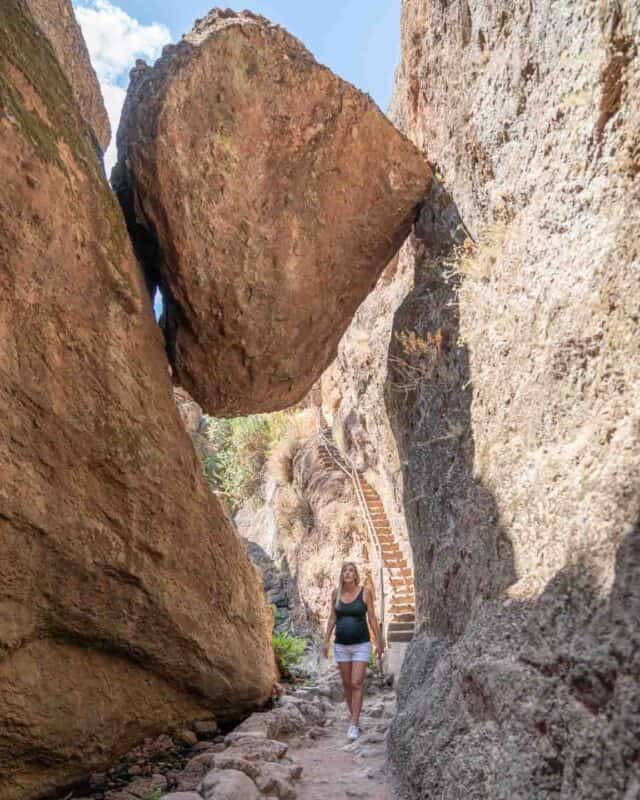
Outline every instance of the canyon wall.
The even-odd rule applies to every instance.
[[[103,152],[107,149],[111,136],[110,124],[98,81],[90,60],[88,50],[71,4],[68,0],[26,0],[26,4],[37,26],[52,47],[57,60],[67,79],[74,97],[82,115],[92,131],[98,150]]]
[[[640,422],[637,402],[640,376],[640,121],[639,8],[632,2],[554,3],[404,0],[402,22],[402,61],[396,86],[406,132],[432,162],[437,178],[406,251],[414,262],[414,286],[395,316],[386,391],[387,407],[404,466],[405,512],[414,554],[420,632],[411,645],[399,685],[399,712],[392,728],[391,751],[411,796],[423,798],[632,798],[640,793]]]
[[[95,140],[57,57],[21,0],[6,0],[0,9],[0,159],[4,184],[0,204],[0,402],[3,421],[0,434],[0,796],[5,800],[40,797],[108,764],[142,738],[194,719],[239,715],[269,698],[276,670],[270,645],[271,615],[264,601],[258,576],[202,476],[202,469],[176,410],[161,333],[154,320],[150,300],[129,243],[120,209],[106,182],[95,149]]]
[[[371,296],[360,307],[322,384],[327,415],[333,412],[337,443],[374,473],[389,509],[401,504],[413,554],[418,625],[399,680],[399,709],[391,732],[390,753],[409,796],[417,798],[630,798],[640,796],[640,421],[637,400],[640,387],[640,125],[639,8],[631,2],[544,3],[403,0],[402,57],[390,114],[429,159],[436,177],[412,235]],[[386,365],[379,351],[389,343]],[[388,441],[390,423],[397,451]]]

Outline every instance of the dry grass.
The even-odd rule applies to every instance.
[[[501,256],[507,229],[505,223],[497,223],[488,226],[482,231],[477,241],[467,238],[462,245],[455,250],[453,255],[447,263],[449,275],[481,280],[486,280],[490,278]]]
[[[437,365],[442,360],[443,346],[443,335],[439,327],[434,333],[428,332],[422,337],[414,331],[402,331],[394,333],[396,339],[400,344],[403,355],[389,357],[389,362],[393,369],[393,383],[396,389],[410,391],[415,389],[425,380],[431,377]]]
[[[305,443],[315,436],[316,430],[316,418],[314,410],[306,409],[290,415],[287,426],[282,437],[274,447],[268,459],[266,466],[266,476],[279,484],[289,484],[293,482],[293,461],[296,454]]]

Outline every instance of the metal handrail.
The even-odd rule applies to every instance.
[[[351,480],[354,486],[359,505],[364,518],[368,532],[378,556],[379,562],[380,608],[380,626],[384,640],[386,640],[385,619],[384,564],[381,546],[378,539],[377,532],[368,507],[361,484],[359,472],[348,455],[340,453],[340,459],[336,458],[332,451],[335,446],[326,436],[323,430],[321,414],[318,412],[318,422],[317,426],[318,436],[329,456],[336,464]]]

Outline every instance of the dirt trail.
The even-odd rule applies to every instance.
[[[361,719],[363,731],[361,738],[354,743],[348,740],[346,734],[349,722],[345,704],[335,701],[328,714],[323,733],[313,740],[305,739],[290,742],[289,756],[303,767],[302,778],[296,786],[299,800],[349,800],[353,798],[368,798],[372,800],[399,800],[400,795],[389,782],[389,771],[386,764],[386,750],[385,737],[395,709],[395,697],[392,691],[388,690],[365,697],[365,711]]]
[[[146,740],[105,773],[91,775],[83,785],[63,795],[64,800],[146,800],[157,797],[173,800],[243,800],[260,797],[264,800],[349,800],[353,798],[368,798],[372,800],[400,800],[402,795],[394,789],[386,758],[386,736],[395,711],[395,693],[387,686],[381,686],[376,676],[369,676],[361,722],[362,736],[354,742],[347,739],[349,719],[337,670],[328,670],[305,686],[288,686],[272,708],[251,715],[227,735],[218,733],[215,722],[198,724],[197,730],[186,729]]]

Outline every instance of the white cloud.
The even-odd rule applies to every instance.
[[[111,125],[112,133],[112,137],[111,142],[105,154],[105,168],[108,177],[117,159],[116,141],[116,134],[123,106],[126,96],[126,90],[119,86],[106,82],[101,82],[101,88],[105,105]]]
[[[102,91],[112,128],[112,142],[105,155],[105,165],[108,175],[116,159],[115,137],[125,97],[129,71],[138,57],[153,62],[160,54],[163,46],[171,41],[171,33],[165,25],[155,22],[145,26],[108,0],[80,0],[75,6],[75,12],[83,33]]]

